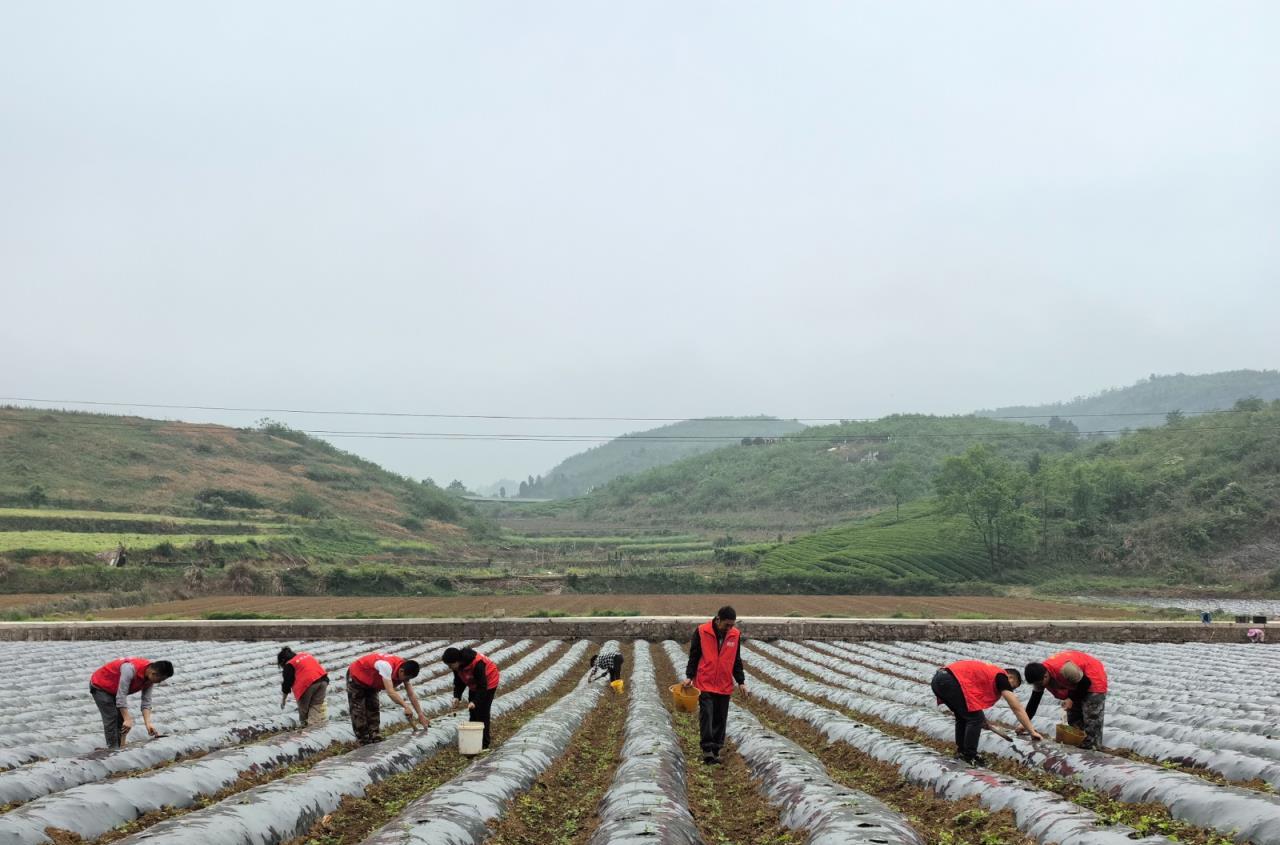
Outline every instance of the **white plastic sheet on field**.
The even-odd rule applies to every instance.
[[[394,774],[407,771],[456,742],[457,727],[466,715],[437,719],[429,730],[421,732],[404,732],[380,742],[322,762],[310,770],[242,792],[225,801],[153,827],[141,833],[118,841],[123,845],[187,845],[195,840],[204,845],[270,845],[303,834],[326,814],[338,808],[344,796],[362,796],[366,788]],[[495,719],[511,712],[552,688],[580,660],[590,645],[586,640],[575,644],[553,665],[522,686],[495,698],[492,710]],[[527,674],[563,644],[553,640],[504,672],[511,681]],[[451,692],[437,697],[452,702]]]
[[[575,688],[526,724],[501,746],[468,767],[463,773],[410,804],[396,818],[364,840],[364,845],[479,845],[490,836],[489,822],[500,818],[517,795],[527,791],[561,754],[590,711],[596,707],[605,688],[599,684],[585,685],[585,676]],[[601,656],[618,652],[618,643],[610,641],[601,648]]]
[[[874,797],[832,781],[819,760],[790,741],[764,729],[749,711],[734,707],[728,720],[727,733],[755,777],[759,779],[767,800],[781,811],[780,821],[789,829],[804,832],[806,845],[922,845],[923,840],[902,816]],[[687,664],[687,655],[677,643],[667,640],[663,646],[677,673]]]
[[[189,807],[202,796],[213,794],[235,782],[246,771],[273,767],[311,756],[335,742],[353,741],[354,736],[348,723],[333,721],[275,737],[265,741],[209,754],[193,761],[177,764],[140,776],[78,786],[30,802],[0,816],[0,845],[49,842],[45,827],[69,830],[85,838],[97,837],[117,826],[165,806]],[[558,644],[550,643],[507,670],[514,680],[551,654]],[[452,705],[451,692],[422,698],[423,710],[430,714],[444,711]],[[405,720],[402,712],[397,709],[382,714],[387,725]],[[424,685],[424,691],[444,688],[450,681],[442,676]],[[405,735],[390,738],[381,745],[393,749],[406,744]],[[523,641],[511,647],[513,652],[529,648],[531,641]],[[375,764],[368,767],[376,774],[382,765],[374,753]],[[326,761],[323,765],[352,757],[348,754]],[[434,736],[449,732],[448,727],[434,731]],[[387,768],[388,774],[398,770],[393,763]]]
[[[1031,765],[1072,779],[1089,788],[1129,803],[1163,803],[1174,817],[1260,845],[1280,845],[1280,799],[1252,790],[1214,785],[1198,777],[1102,753],[1072,749],[1052,742],[1017,747],[984,733],[981,747],[984,752]],[[885,676],[886,697],[878,697],[875,691],[859,693],[847,688],[847,682],[833,677],[841,686],[818,684],[819,695],[844,706],[895,724],[920,730],[938,739],[951,740],[954,736],[953,719],[931,705],[934,698],[924,687],[916,705],[900,703],[887,695],[895,679]],[[787,651],[780,654],[798,666],[822,676],[824,668]],[[761,644],[753,644],[762,651],[767,648]]]
[[[670,715],[660,700],[648,643],[638,640],[634,645],[631,676],[628,680],[630,699],[621,760],[610,786],[598,808],[599,824],[588,845],[704,845],[688,808],[684,757],[672,727]]]

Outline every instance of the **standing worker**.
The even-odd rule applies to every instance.
[[[127,734],[132,730],[134,722],[129,712],[127,697],[141,691],[141,709],[143,721],[149,735],[153,737],[160,735],[152,720],[152,688],[175,674],[172,663],[166,660],[154,661],[138,657],[129,657],[111,661],[96,670],[91,677],[90,692],[101,714],[107,748],[119,748],[125,746]]]
[[[986,765],[978,753],[980,735],[983,728],[996,730],[987,722],[984,711],[1003,698],[1019,722],[1035,741],[1043,738],[1035,729],[1014,692],[1022,683],[1021,673],[1016,668],[1002,668],[994,664],[976,660],[966,660],[952,663],[937,670],[930,684],[939,703],[945,704],[955,716],[955,740],[958,756],[971,765]]]
[[[1041,662],[1028,663],[1025,668],[1026,679],[1033,684],[1033,691],[1027,709],[1028,716],[1034,717],[1045,689],[1063,702],[1068,724],[1083,731],[1086,737],[1080,748],[1102,750],[1106,695],[1108,688],[1106,671],[1101,661],[1087,653],[1069,650],[1055,654]]]
[[[424,727],[429,727],[430,722],[424,714],[411,682],[418,675],[420,668],[417,662],[386,653],[376,652],[359,658],[350,664],[347,673],[347,690],[351,723],[358,742],[365,745],[381,741],[380,728],[379,693],[384,690],[395,704],[401,707],[410,726],[416,721]],[[408,702],[396,692],[396,687],[403,685]]]
[[[499,669],[492,659],[470,648],[458,648],[450,647],[443,652],[442,660],[454,673],[453,697],[455,704],[460,704],[463,690],[467,691],[468,699],[469,721],[483,723],[482,749],[489,749],[491,739],[491,707],[500,679]]]
[[[736,627],[736,612],[732,606],[724,606],[717,612],[716,616],[696,629],[691,640],[684,688],[695,687],[700,691],[698,704],[699,710],[700,742],[705,764],[720,764],[720,750],[724,744],[730,700],[735,688],[743,694],[747,695],[740,651],[740,634]]]
[[[281,691],[282,695],[281,710],[285,705],[291,691],[298,706],[299,720],[306,727],[326,721],[328,717],[326,700],[329,678],[324,668],[311,653],[296,653],[286,645],[278,652],[277,661],[282,673]]]

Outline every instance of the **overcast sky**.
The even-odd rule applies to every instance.
[[[8,2],[0,10],[0,395],[199,405],[526,415],[867,417],[899,411],[949,412],[1062,399],[1158,373],[1280,366],[1280,2],[1253,2],[644,2],[218,2]],[[544,471],[579,444],[335,440],[406,474],[479,483]],[[648,424],[274,416],[303,429],[616,434]],[[244,424],[263,415],[151,410],[148,415]]]

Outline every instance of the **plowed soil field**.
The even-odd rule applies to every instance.
[[[1033,599],[983,596],[913,597],[887,596],[739,595],[518,595],[514,596],[420,597],[295,597],[219,596],[93,611],[95,619],[138,619],[162,617],[201,619],[210,614],[257,614],[290,618],[381,617],[473,617],[547,615],[711,615],[722,604],[732,604],[741,616],[823,616],[865,618],[907,617],[912,618],[1083,619],[1132,618],[1134,614],[1118,609]]]

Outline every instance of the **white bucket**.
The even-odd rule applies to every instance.
[[[461,755],[472,756],[480,753],[482,748],[484,725],[479,722],[464,722],[458,726],[458,750]]]

